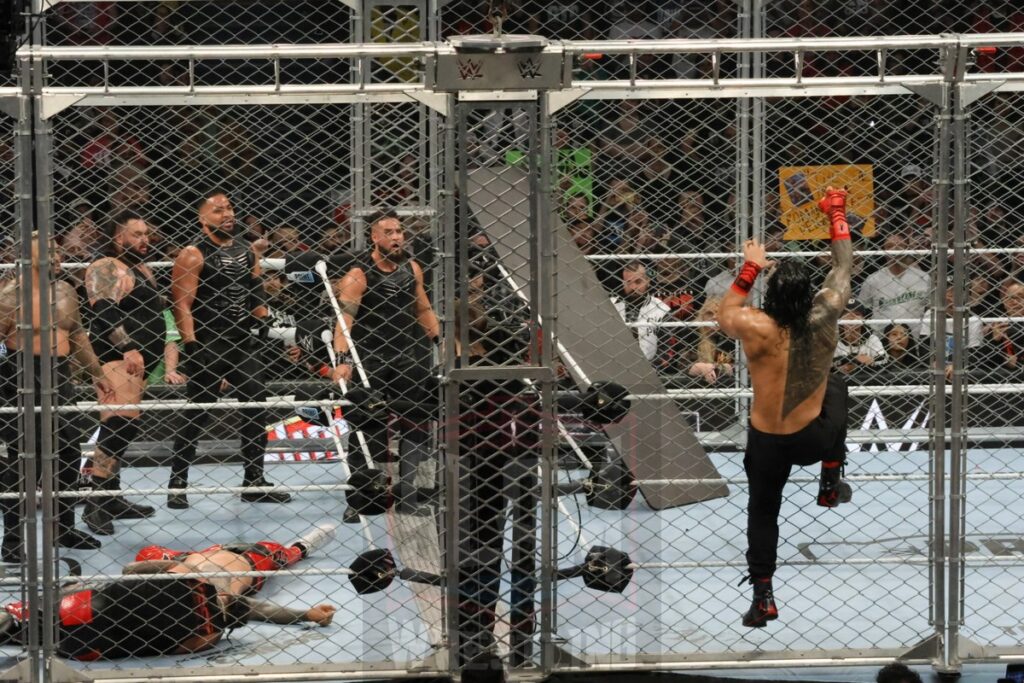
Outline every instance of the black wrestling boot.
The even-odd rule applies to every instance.
[[[821,471],[817,504],[822,507],[833,508],[842,503],[849,503],[852,499],[852,489],[848,483],[842,479],[844,467],[840,461],[823,461]]]
[[[114,534],[113,515],[110,508],[110,502],[113,496],[108,493],[104,495],[87,497],[82,515],[82,519],[93,533],[104,536],[109,536]],[[109,491],[113,488],[114,482],[113,477],[103,478],[94,477],[94,486],[96,491]]]
[[[743,626],[751,628],[762,628],[766,626],[767,622],[778,618],[778,609],[774,600],[771,577],[744,577],[740,585],[748,581],[753,584],[753,598],[749,610],[743,615],[742,622]]]
[[[167,495],[167,507],[173,509],[185,509],[189,508],[189,503],[185,491],[188,481],[183,477],[172,475],[168,487],[170,489],[182,489],[181,493],[172,492]]]
[[[241,494],[241,500],[245,502],[262,503],[287,503],[291,501],[291,497],[288,493],[272,491],[246,491]],[[260,477],[249,481],[244,481],[242,487],[269,487],[274,486],[264,478]]]
[[[86,550],[97,549],[101,547],[101,542],[93,536],[74,528],[70,528],[59,531],[57,541],[58,545],[64,548]]]
[[[343,514],[343,523],[348,524],[358,524],[360,521],[360,515],[355,509],[350,506],[348,506]]]
[[[133,503],[127,500],[124,496],[119,493],[112,493],[108,503],[108,508],[115,520],[128,519],[142,519],[152,517],[155,513],[155,508],[150,506]],[[119,492],[121,488],[120,475],[116,474],[111,477],[114,483],[111,490]]]

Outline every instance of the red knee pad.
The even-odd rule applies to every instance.
[[[136,554],[135,561],[164,560],[169,560],[176,559],[186,553],[183,551],[178,551],[156,545],[151,545],[143,548]]]
[[[294,546],[286,546],[270,541],[262,541],[256,544],[265,549],[270,555],[260,555],[255,552],[251,551],[246,554],[259,571],[263,571],[288,567],[298,562],[302,556],[301,548]]]

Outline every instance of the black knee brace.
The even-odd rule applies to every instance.
[[[128,447],[136,437],[138,430],[138,423],[137,418],[131,418],[120,416],[112,416],[102,423],[96,445],[108,456],[119,462],[121,462]]]

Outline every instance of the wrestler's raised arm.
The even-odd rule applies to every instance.
[[[831,243],[832,267],[826,278],[821,291],[815,297],[815,307],[823,305],[838,317],[845,309],[851,294],[851,282],[853,259],[853,252],[849,226],[846,216],[846,205],[847,189],[835,189],[830,186],[826,190],[825,196],[819,201],[819,208],[829,217]]]

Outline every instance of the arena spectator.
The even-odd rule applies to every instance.
[[[189,42],[186,35],[178,26],[173,9],[167,4],[160,3],[152,11],[152,23],[139,42],[154,45],[175,45]]]
[[[664,30],[655,20],[654,5],[643,2],[634,2],[622,6],[617,19],[612,22],[608,32],[608,39],[615,40],[656,39],[662,37]],[[637,77],[642,78],[660,78],[666,73],[666,60],[659,55],[642,52],[636,56]],[[628,60],[621,58],[617,60],[619,72],[624,75],[628,65]]]
[[[597,220],[595,224],[597,235],[598,246],[603,253],[610,253],[619,250],[624,244],[628,216],[639,206],[639,196],[630,183],[624,180],[613,180],[599,207]]]
[[[553,39],[588,40],[603,37],[605,19],[600,12],[595,12],[595,3],[582,0],[561,0],[557,2],[545,2],[538,0],[525,0],[512,10],[507,21],[506,32],[521,32],[548,37]]]
[[[643,356],[654,363],[658,357],[661,328],[657,325],[670,315],[670,307],[650,292],[651,281],[646,265],[639,261],[632,261],[623,266],[621,296],[613,298],[613,304],[623,321],[628,324],[639,323],[642,325],[629,327],[639,344]]]
[[[674,236],[685,245],[688,251],[697,252],[709,252],[721,236],[711,234],[705,218],[704,198],[702,193],[694,188],[682,189],[678,194],[678,223],[673,229]]]
[[[600,130],[594,132],[594,139],[601,141],[598,172],[600,181],[607,178],[619,178],[630,181],[639,174],[642,167],[640,158],[644,151],[644,142],[650,133],[645,127],[641,112],[641,103],[636,100],[620,100],[617,105],[617,116],[609,123],[604,123]]]
[[[667,304],[671,310],[671,316],[678,321],[689,320],[695,313],[696,297],[692,289],[693,278],[686,259],[673,257],[658,259],[655,263],[655,268],[657,275],[654,288],[655,295]]]
[[[321,238],[317,246],[317,253],[324,256],[328,256],[345,251],[349,248],[351,241],[351,234],[348,223],[341,225],[329,225],[321,234]]]
[[[876,683],[922,683],[921,676],[902,663],[892,663],[882,668],[876,675]]]
[[[890,324],[885,328],[882,340],[887,358],[886,365],[890,370],[902,369],[919,369],[923,367],[919,338],[911,332],[907,325],[899,324]]]
[[[859,292],[858,301],[871,311],[871,318],[887,320],[918,320],[922,318],[927,308],[931,286],[929,276],[915,265],[917,260],[912,255],[890,254],[887,258],[887,264],[867,277]],[[905,251],[909,248],[908,239],[896,233],[885,240],[884,247],[887,252]],[[874,327],[879,330],[884,328],[885,323],[874,323]]]
[[[717,315],[721,299],[716,297],[707,300],[696,315],[697,321],[701,323],[714,323],[714,326],[702,326],[697,329],[698,341],[696,362],[692,363],[686,373],[692,377],[701,377],[707,384],[712,384],[722,378],[731,377],[733,373],[736,343],[721,331],[717,323]]]
[[[1024,318],[1024,284],[1019,281],[1011,281],[1003,287],[1001,301],[1003,312],[1011,321],[993,323],[989,326],[985,367],[992,369],[998,368],[1017,369],[1024,358],[1024,321],[1011,319],[1016,318]]]
[[[270,246],[268,256],[272,258],[283,258],[285,254],[308,251],[308,246],[303,243],[298,229],[292,225],[288,224],[282,224],[272,231],[269,238]]]
[[[861,307],[855,305],[848,308],[842,317],[839,327],[839,339],[833,355],[834,367],[845,374],[850,374],[863,367],[884,365],[887,359],[883,344],[877,335],[864,325],[865,313]]]
[[[639,158],[641,169],[634,181],[637,190],[644,199],[644,205],[652,220],[659,226],[669,227],[676,217],[676,208],[674,198],[679,182],[675,168],[668,160],[666,147],[658,136],[650,136],[646,141]]]
[[[984,326],[980,318],[976,314],[966,313],[966,327],[963,335],[966,367],[970,368],[982,359],[984,347]],[[947,366],[947,376],[952,370],[954,347],[954,327],[953,323],[954,305],[954,290],[953,286],[947,286],[945,294],[945,358]],[[922,319],[920,330],[921,336],[925,338],[932,336],[932,328],[931,311],[926,311]]]
[[[681,16],[685,10],[677,14],[668,26],[662,25],[668,32],[667,37],[696,40],[712,39],[719,36],[715,21],[718,16],[713,3],[701,3],[696,13],[691,17]],[[694,79],[702,77],[708,59],[707,55],[694,54],[679,54],[671,56],[671,65],[672,77],[682,79]]]
[[[729,289],[735,277],[736,259],[733,255],[721,261],[720,269],[711,276],[704,285],[703,294],[705,302],[712,299],[721,299]],[[715,249],[720,253],[731,253],[735,251],[735,245],[731,242],[722,242]]]
[[[652,253],[661,252],[667,244],[667,235],[663,229],[651,221],[648,213],[640,208],[636,208],[627,215],[624,239],[622,250],[626,253]]]
[[[138,138],[122,130],[119,120],[113,109],[99,109],[95,127],[96,131],[93,138],[86,144],[81,153],[81,167],[87,171],[107,171],[117,163],[145,168],[147,160]]]
[[[54,8],[55,21],[48,22],[48,31],[54,31],[48,37],[54,44],[87,45],[107,45],[113,40],[114,30],[119,13],[119,3],[112,0],[99,0],[90,2],[74,3],[62,3]]]

